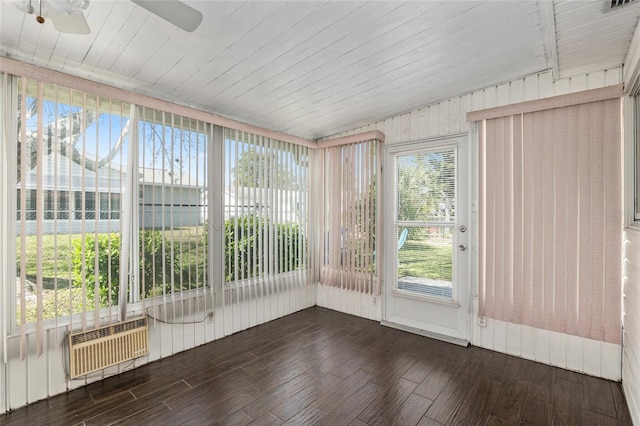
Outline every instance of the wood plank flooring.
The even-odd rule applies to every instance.
[[[320,308],[314,307],[205,345],[0,416],[0,425],[329,425],[532,425],[558,424],[569,425],[631,425],[631,420],[619,384],[474,347],[465,348],[384,327],[378,323]]]

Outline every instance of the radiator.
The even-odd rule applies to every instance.
[[[147,317],[142,317],[88,331],[69,333],[69,364],[70,368],[69,375],[71,379],[84,375],[130,360],[147,355],[149,351]]]

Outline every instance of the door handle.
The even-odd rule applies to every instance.
[[[460,244],[458,247],[460,251],[465,251],[467,248],[465,244]]]

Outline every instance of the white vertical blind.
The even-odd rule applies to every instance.
[[[22,356],[26,355],[27,337],[36,332],[40,354],[44,348],[44,329],[89,328],[127,316],[127,309],[141,310],[162,322],[189,324],[204,321],[214,310],[213,301],[226,303],[215,321],[226,321],[230,312],[232,321],[222,327],[225,334],[290,313],[308,305],[309,212],[308,199],[310,156],[308,146],[230,129],[222,129],[200,120],[148,107],[141,107],[27,77],[19,77],[15,86],[4,80],[3,89],[16,90],[7,122],[19,125],[3,129],[13,142],[1,158],[18,159],[15,169],[6,168],[11,184],[5,184],[0,195],[11,197],[8,234],[14,236],[11,250],[0,251],[3,264],[14,264],[16,268],[3,269],[9,285],[17,284],[16,301],[6,304],[18,308],[7,313],[7,327],[15,325],[21,330]],[[251,149],[260,155],[243,166],[252,178],[243,182],[233,179],[232,169]],[[253,233],[257,237],[248,242],[234,235]],[[216,164],[216,173],[209,173],[209,164]],[[218,278],[228,276],[226,285]]]
[[[145,308],[148,304],[152,317],[167,322],[179,322],[192,317],[198,312],[195,301],[206,294],[208,264],[207,207],[208,154],[209,126],[204,122],[146,108],[139,108],[137,156],[138,160],[138,180],[132,190],[137,196],[138,232],[134,233],[138,240],[139,265],[136,270],[139,294],[130,294],[130,301],[142,300]]]
[[[225,129],[223,139],[225,156],[224,160],[225,262],[225,287],[230,297],[225,297],[225,303],[232,303],[231,309],[240,310],[239,315],[251,324],[255,323],[257,316],[266,317],[270,299],[274,297],[278,304],[294,305],[293,300],[281,300],[279,295],[286,294],[291,298],[294,290],[307,284],[308,245],[308,216],[309,148],[231,129]],[[276,305],[276,309],[286,311],[288,307]],[[257,299],[259,303],[247,304]]]
[[[612,343],[621,343],[621,279],[620,266],[623,222],[621,158],[620,98],[487,119],[482,122],[480,136],[480,234],[479,315]]]
[[[128,106],[74,90],[22,77],[18,81],[19,104],[18,109],[17,172],[14,179],[18,201],[17,212],[18,280],[17,323],[21,328],[23,357],[25,353],[27,325],[34,323],[37,331],[37,351],[43,353],[43,322],[54,319],[57,325],[66,316],[62,325],[73,323],[72,316],[78,315],[84,328],[89,322],[88,313],[92,313],[91,322],[98,325],[101,319],[98,311],[102,308],[110,308],[114,303],[110,296],[118,286],[118,277],[110,272],[118,267],[120,228],[119,200],[123,191],[127,157],[122,152],[128,138],[126,125]],[[117,211],[112,209],[111,201],[117,206]],[[101,204],[101,199],[112,200]]]

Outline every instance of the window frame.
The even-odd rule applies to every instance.
[[[632,110],[633,132],[632,156],[634,163],[634,167],[632,167],[632,180],[634,189],[633,194],[633,204],[634,208],[631,223],[635,226],[640,227],[640,90],[638,90],[633,98],[634,102],[633,112]]]

